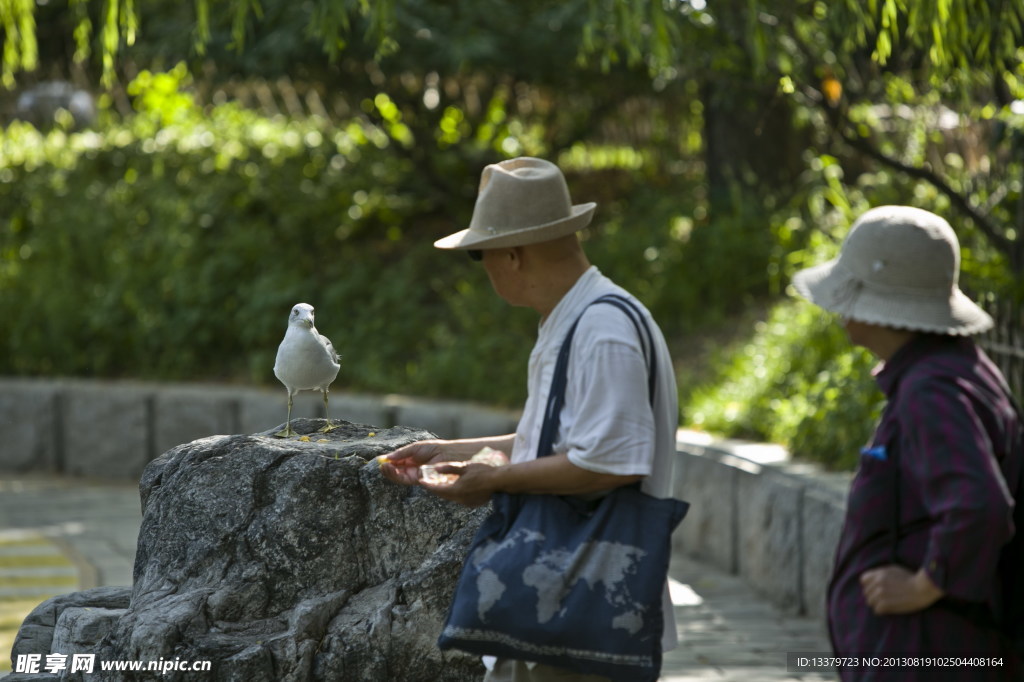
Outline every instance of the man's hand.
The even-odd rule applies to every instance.
[[[380,456],[378,460],[382,474],[391,481],[404,485],[415,485],[420,483],[420,465],[440,461],[446,461],[451,459],[446,453],[446,441],[438,440],[425,440],[406,445],[390,453]]]
[[[441,484],[431,484],[421,481],[420,485],[439,497],[470,507],[476,507],[481,506],[489,502],[493,493],[497,491],[496,482],[496,467],[487,464],[475,463],[470,463],[465,465],[453,466],[437,466],[438,473],[453,473],[459,476],[454,482]]]
[[[913,613],[925,609],[943,596],[945,592],[936,586],[923,570],[913,573],[904,567],[893,564],[870,569],[861,574],[860,579],[863,593],[869,606],[876,615],[889,615]]]

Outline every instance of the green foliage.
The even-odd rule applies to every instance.
[[[797,297],[794,290],[787,286],[795,271],[834,258],[851,222],[872,205],[905,203],[948,214],[948,206],[934,188],[883,174],[862,174],[856,187],[845,184],[842,169],[833,157],[823,156],[812,160],[806,186],[794,202],[771,217],[777,259],[768,269],[777,274],[776,287],[787,290],[789,298],[774,305],[764,322],[755,324],[751,338],[718,353],[713,378],[691,390],[683,386],[683,420],[701,429],[732,436],[785,444],[794,455],[838,469],[852,469],[879,416],[884,400],[870,372],[878,361],[865,350],[851,346],[838,318]],[[1013,285],[1001,255],[970,225],[957,225],[962,247],[962,281],[969,290],[1002,291]]]
[[[998,0],[808,0],[786,1],[476,0],[362,0],[148,3],[137,13],[135,0],[8,1],[3,20],[5,85],[35,61],[63,67],[71,35],[76,59],[110,78],[117,55],[144,70],[129,88],[139,114],[125,122],[105,120],[97,132],[70,134],[67,118],[48,136],[14,123],[0,137],[0,316],[8,332],[0,341],[0,372],[272,381],[269,370],[290,304],[304,299],[317,307],[319,323],[347,358],[341,381],[346,388],[455,396],[516,405],[536,320],[528,311],[510,310],[494,295],[480,267],[430,248],[433,239],[467,224],[480,167],[508,155],[531,154],[555,159],[569,174],[575,200],[599,202],[598,218],[585,236],[593,262],[647,303],[671,338],[682,341],[785,290],[793,271],[833,254],[849,223],[869,205],[908,202],[948,216],[963,241],[965,284],[976,293],[1001,289],[1024,270],[1024,118],[1015,102],[1024,99],[1023,4]],[[685,412],[707,428],[777,440],[838,467],[859,445],[876,409],[866,355],[850,349],[841,330],[806,304],[785,303],[699,389],[683,383]],[[200,89],[231,79],[286,77],[342,104],[340,120],[266,118],[230,105],[200,109],[182,89],[190,79],[180,59],[205,76]]]
[[[455,397],[516,406],[523,400],[525,364],[535,333],[536,315],[500,302],[478,264],[432,249],[433,240],[467,224],[481,163],[509,152],[545,150],[544,127],[513,111],[503,88],[495,88],[481,116],[471,117],[453,101],[435,118],[418,118],[383,91],[362,101],[364,115],[337,122],[269,118],[231,104],[200,109],[184,90],[191,77],[180,65],[165,73],[144,72],[129,86],[138,114],[97,131],[40,133],[28,125],[12,124],[0,135],[0,216],[0,314],[6,333],[0,340],[0,373],[274,382],[271,368],[290,305],[303,300],[316,306],[319,326],[344,356],[338,389]],[[949,214],[947,199],[933,187],[882,171],[858,173],[851,184],[838,157],[811,155],[797,195],[777,207],[751,202],[738,189],[713,215],[699,164],[675,164],[670,174],[656,151],[624,145],[577,144],[556,158],[567,171],[575,200],[599,202],[597,218],[584,235],[592,262],[647,303],[669,337],[682,342],[774,293],[783,293],[794,271],[834,255],[849,223],[871,204],[909,202]],[[797,454],[846,467],[868,435],[880,404],[866,352],[852,349],[836,322],[807,303],[790,301],[777,304],[750,340],[718,354],[715,375],[701,386],[682,381],[684,421],[712,431],[787,443]],[[1002,256],[969,224],[957,225],[964,247],[964,281],[981,290],[1008,281]],[[927,122],[910,120],[905,132],[912,139]]]
[[[30,0],[5,0],[0,6],[0,30],[3,34],[2,63],[0,74],[4,87],[11,88],[14,83],[14,74],[20,71],[30,71],[36,68],[38,60],[38,48],[36,38],[36,29],[34,13],[35,3]]]
[[[1024,32],[1024,8],[1020,3],[997,0],[842,0],[830,3],[823,0],[718,0],[708,5],[681,0],[597,0],[461,3],[414,0],[327,0],[302,4],[244,0],[218,4],[205,0],[188,3],[150,2],[141,12],[133,0],[72,0],[55,10],[69,15],[63,38],[75,44],[75,59],[82,62],[92,54],[95,40],[105,84],[114,77],[116,58],[135,41],[150,16],[154,26],[170,16],[178,34],[187,36],[198,55],[219,42],[239,52],[261,44],[261,24],[283,29],[292,36],[306,35],[332,63],[360,42],[378,59],[408,50],[425,33],[467,28],[453,31],[458,46],[486,45],[491,21],[519,23],[524,18],[539,17],[542,26],[567,29],[561,42],[572,47],[576,64],[595,63],[605,72],[620,64],[645,67],[654,78],[662,77],[703,52],[693,33],[720,25],[733,41],[718,41],[719,50],[744,44],[754,69],[761,73],[780,67],[783,72],[794,55],[792,42],[815,32],[832,55],[868,52],[878,65],[898,63],[908,54],[924,55],[932,67],[935,84],[971,65],[989,73],[1015,60]],[[6,0],[2,5],[3,81],[10,88],[16,73],[34,69],[40,52],[36,39],[36,15],[47,10],[27,0]]]
[[[713,222],[703,201],[685,197],[665,186],[640,185],[623,187],[619,192],[630,199],[607,207],[600,207],[596,235],[586,246],[592,260],[600,265],[610,277],[623,284],[644,301],[665,329],[673,335],[693,333],[704,327],[718,323],[769,292],[769,266],[772,250],[772,232],[765,227],[761,212],[748,204],[736,202],[731,213],[720,214]]]
[[[442,367],[449,371],[501,309],[499,299],[474,294],[491,289],[483,272],[467,260],[433,251],[431,241],[462,224],[471,205],[454,210],[448,221],[430,217],[437,199],[383,129],[355,120],[336,126],[320,121],[271,120],[227,104],[204,113],[181,98],[176,84],[185,74],[143,74],[132,86],[140,113],[130,121],[101,132],[41,134],[27,125],[11,124],[0,136],[5,166],[0,171],[0,212],[5,217],[0,235],[0,319],[5,319],[0,355],[1,373],[274,381],[270,369],[291,305],[303,300],[317,307],[319,325],[347,359],[338,387],[431,394],[454,390],[451,385],[433,385]],[[512,403],[521,393],[521,372],[528,348],[513,315],[499,339],[488,342],[508,360],[491,371],[493,395],[483,381],[460,386],[462,395]]]
[[[694,392],[684,411],[687,421],[699,428],[746,438],[787,444],[793,453],[836,468],[850,467],[856,462],[860,447],[864,445],[878,416],[882,397],[869,373],[874,362],[865,351],[852,349],[838,321],[806,302],[786,301],[774,306],[766,322],[758,323],[753,338],[719,361],[724,363],[720,381]]]
[[[869,373],[873,362],[865,351],[852,348],[837,318],[804,301],[790,298],[772,306],[766,321],[756,323],[751,337],[734,348],[722,349],[715,361],[718,371],[714,379],[692,391],[684,403],[684,419],[696,427],[733,436],[786,444],[795,454],[838,468],[853,464],[878,412],[880,396]],[[783,245],[784,261],[776,266],[787,284],[794,270],[832,258],[838,251],[838,242],[822,230],[808,230],[804,220],[794,215],[775,227],[777,244]],[[816,221],[843,220],[828,202],[840,202],[846,210],[853,211],[845,194],[836,194],[836,165],[824,158],[820,185],[815,185],[806,205],[811,212],[807,219]]]
[[[533,311],[510,308],[495,295],[482,268],[458,254],[437,252],[432,241],[467,224],[480,168],[476,161],[481,149],[513,136],[517,148],[532,148],[531,127],[495,105],[488,119],[495,132],[470,128],[457,140],[448,138],[443,116],[434,136],[419,130],[418,152],[436,145],[428,166],[409,159],[402,114],[385,94],[368,101],[377,116],[340,121],[271,119],[231,104],[201,110],[182,90],[191,77],[180,66],[165,73],[144,72],[129,86],[138,114],[99,131],[41,133],[26,124],[11,124],[0,135],[0,216],[0,315],[6,330],[0,341],[0,373],[274,382],[271,369],[290,306],[302,300],[316,306],[319,329],[330,337],[344,358],[338,389],[448,396],[517,406],[525,396],[525,365],[538,322]],[[583,155],[603,168],[578,174],[566,156],[575,199],[599,201],[598,217],[588,234],[588,250],[601,269],[649,302],[671,336],[722,316],[727,301],[766,291],[763,246],[771,236],[760,233],[755,220],[729,240],[709,223],[700,198],[686,198],[670,184],[651,182],[644,164],[629,171],[633,156],[596,149]],[[687,263],[710,265],[717,274],[686,288],[671,285]],[[737,278],[729,266],[744,268],[750,276]]]

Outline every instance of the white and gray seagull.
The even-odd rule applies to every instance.
[[[321,390],[328,423],[319,431],[326,432],[332,430],[327,412],[328,402],[328,387],[336,379],[340,366],[340,359],[329,339],[318,333],[314,325],[314,307],[305,303],[298,303],[291,310],[286,333],[279,347],[273,372],[288,390],[288,415],[285,429],[274,435],[286,437],[296,434],[289,427],[294,395],[301,390]]]

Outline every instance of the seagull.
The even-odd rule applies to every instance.
[[[301,390],[321,390],[323,397],[326,417],[328,404],[328,387],[336,379],[340,366],[340,359],[329,339],[319,333],[314,326],[314,307],[305,303],[298,303],[291,310],[286,333],[279,347],[273,371],[288,391],[288,415],[285,429],[274,435],[282,437],[296,435],[289,427],[294,395]],[[327,423],[320,431],[327,432],[333,429],[328,416]]]

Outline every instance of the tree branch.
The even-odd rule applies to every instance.
[[[1001,234],[987,216],[970,204],[966,197],[959,193],[937,174],[926,168],[906,164],[884,153],[865,139],[854,134],[843,128],[837,128],[838,133],[846,144],[881,163],[912,177],[929,182],[948,198],[953,206],[973,221],[981,232],[1005,255],[1011,255],[1013,245],[1011,241]]]
[[[967,197],[953,189],[942,177],[927,168],[909,165],[884,153],[868,140],[851,131],[841,105],[837,106],[831,105],[821,92],[810,86],[814,73],[811,69],[805,78],[805,97],[820,108],[835,133],[850,147],[860,153],[904,174],[930,183],[946,196],[954,207],[974,222],[982,233],[998,251],[1006,257],[1011,271],[1017,274],[1024,273],[1024,239],[1012,240],[1006,237],[988,217],[997,202],[981,208],[972,206]],[[801,40],[793,40],[809,65],[819,63],[814,52]],[[1019,208],[1018,219],[1024,221],[1024,193],[1022,193]],[[998,77],[996,89],[998,95]]]

